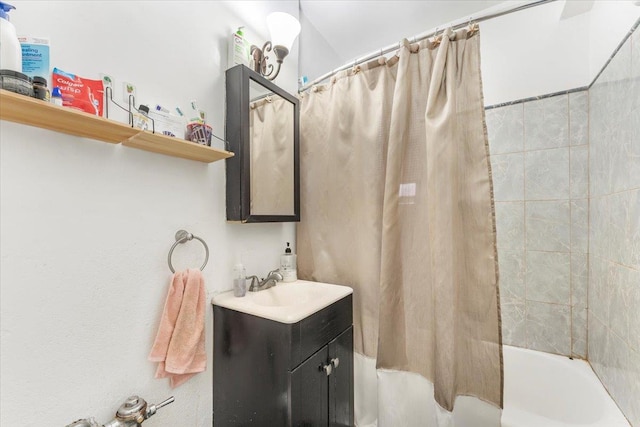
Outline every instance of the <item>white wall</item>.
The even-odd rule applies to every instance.
[[[300,36],[300,46],[304,46],[304,51],[301,48],[299,62],[299,75],[307,77],[309,81],[319,77],[318,73],[323,74],[343,64],[344,60],[341,59],[322,34],[306,16],[302,10],[300,14],[302,28]]]
[[[581,15],[560,22],[563,5],[562,0],[481,23],[481,45],[483,85],[486,105],[516,100],[578,87],[585,84],[588,79],[588,38],[585,33],[588,27],[588,15]]]
[[[263,274],[276,266],[285,241],[294,240],[293,224],[228,225],[225,219],[224,162],[204,164],[70,136],[2,121],[0,125],[0,322],[1,326],[0,359],[0,424],[4,426],[63,426],[80,417],[95,416],[102,424],[110,420],[123,399],[136,392],[152,403],[174,394],[176,402],[160,411],[144,426],[212,426],[212,382],[211,357],[208,370],[173,391],[166,380],[153,379],[155,368],[147,359],[161,313],[170,275],[165,259],[178,229],[184,228],[208,241],[212,254],[204,273],[209,295],[230,288],[231,267],[241,251],[249,274]],[[264,18],[249,15],[277,9],[298,16],[297,2],[263,2],[261,8],[236,9],[222,2],[81,2],[73,1],[37,2],[15,1],[13,20],[20,34],[50,36],[52,45],[52,65],[93,79],[105,71],[118,80],[137,83],[138,101],[182,106],[195,97],[220,136],[224,129],[224,74],[228,37],[237,26]],[[203,257],[199,244],[195,241],[176,249],[176,268],[199,266]],[[295,46],[276,82],[290,91],[296,90],[298,53]],[[207,314],[207,352],[212,355],[211,309]],[[258,33],[263,30],[249,28],[247,34]]]
[[[583,87],[590,84],[635,22],[640,16],[640,8],[625,0],[610,1],[596,1],[589,12],[561,20],[565,1],[559,1],[487,21],[481,24],[481,46],[483,85],[486,105],[490,105]]]

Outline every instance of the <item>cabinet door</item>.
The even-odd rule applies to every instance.
[[[329,361],[333,361],[333,369],[329,379],[329,425],[332,427],[354,426],[354,400],[353,340],[353,328],[350,327],[329,343]]]
[[[328,397],[328,373],[332,373],[332,367],[324,369],[328,364],[328,346],[325,346],[291,372],[291,425],[294,427],[327,427],[329,422]]]

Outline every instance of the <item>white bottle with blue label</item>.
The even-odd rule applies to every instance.
[[[15,27],[9,20],[9,12],[16,7],[0,1],[0,69],[5,70],[10,70],[18,72],[22,72],[22,51],[20,43],[17,36]]]
[[[279,271],[283,277],[283,282],[293,282],[297,280],[297,261],[296,256],[289,247],[290,243],[287,241],[287,246],[284,253],[281,257],[280,263],[280,267]]]

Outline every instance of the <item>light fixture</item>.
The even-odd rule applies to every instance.
[[[297,19],[289,14],[282,12],[274,12],[267,16],[267,24],[271,37],[271,41],[267,41],[261,49],[254,45],[251,46],[251,54],[254,70],[270,80],[274,80],[278,74],[284,59],[289,53],[294,41],[300,32],[301,28],[300,24]],[[275,53],[277,65],[275,69],[272,64],[268,64],[268,58],[267,53],[272,51]]]

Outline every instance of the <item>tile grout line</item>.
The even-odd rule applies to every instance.
[[[498,153],[491,155],[490,156],[490,157],[494,157],[508,155],[526,153],[533,153],[542,151],[559,150],[557,149],[585,147],[588,145],[586,144],[581,144],[572,146],[571,145],[554,147],[545,148],[541,148],[529,150],[521,151],[514,151],[510,152]]]
[[[535,101],[537,101],[558,96],[566,95],[577,92],[588,90],[590,86],[582,86],[566,90],[525,98],[520,99],[491,105],[485,107],[485,109],[492,109],[510,106],[512,105],[523,104]]]
[[[532,302],[549,305],[564,307],[570,307],[570,305],[556,302],[544,301],[532,299],[533,300],[529,300]]]
[[[586,131],[587,143],[587,163],[586,167],[587,181],[587,246],[586,269],[586,301],[585,308],[586,312],[585,339],[585,359],[589,360],[589,319],[590,315],[589,292],[591,279],[590,264],[590,252],[591,218],[591,185],[590,187],[591,174],[590,131],[591,126],[590,121],[591,117],[590,98],[590,88],[586,91],[587,101],[586,107],[587,113],[587,127]]]
[[[522,157],[523,175],[523,183],[522,185],[523,195],[523,255],[524,275],[523,279],[524,285],[524,316],[525,338],[525,348],[532,348],[529,344],[529,329],[527,320],[529,307],[528,298],[528,261],[527,238],[526,215],[526,207],[527,203],[526,198],[526,151],[526,146],[525,105],[523,102],[521,106],[522,122],[522,143],[523,153]]]
[[[606,194],[602,194],[598,196],[594,196],[593,198],[602,198],[625,193],[630,192],[636,191],[640,190],[640,187],[636,187],[628,189],[624,190],[621,190],[613,192]],[[591,195],[589,195],[589,198],[591,198]]]
[[[635,271],[640,271],[640,269],[630,266],[627,265],[617,261],[598,255],[594,255],[594,257],[600,258],[601,260],[606,262],[607,263],[630,270]]]
[[[569,302],[570,308],[569,312],[570,316],[569,328],[570,346],[569,353],[572,358],[574,354],[574,346],[573,309],[573,271],[572,267],[573,239],[573,207],[571,202],[573,193],[572,166],[572,152],[571,148],[572,136],[571,127],[572,123],[571,116],[571,104],[570,95],[567,95],[567,122],[568,126],[567,131],[569,150],[569,166],[568,170],[569,174],[569,243]]]
[[[567,250],[568,251],[563,251],[555,250],[557,251],[549,250],[531,249],[530,252],[541,253],[553,253],[569,255],[571,254],[571,252]],[[502,248],[508,252],[515,252],[514,250],[510,250]],[[577,252],[583,254],[587,254],[583,252]]]

